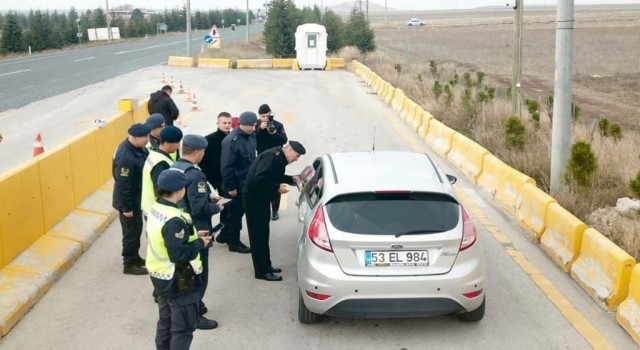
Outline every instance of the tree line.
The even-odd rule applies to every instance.
[[[267,13],[267,20],[265,24],[263,39],[268,52],[275,57],[282,58],[288,58],[295,57],[295,33],[299,25],[309,23],[317,23],[325,26],[327,33],[327,45],[330,53],[334,53],[346,46],[356,46],[362,53],[375,51],[375,37],[364,12],[354,7],[345,22],[341,16],[330,10],[323,13],[318,6],[297,8],[292,0],[272,0]]]
[[[100,8],[79,12],[73,7],[67,12],[49,11],[32,10],[28,13],[9,12],[5,14],[0,14],[0,54],[20,53],[26,52],[30,46],[32,51],[40,51],[48,49],[58,49],[79,43],[78,32],[83,33],[83,41],[86,40],[87,28],[105,28],[107,24],[107,18],[104,10]],[[121,38],[141,37],[157,33],[157,25],[161,23],[166,24],[168,32],[178,32],[186,30],[186,8],[165,9],[162,13],[151,14],[147,19],[139,8],[132,9],[130,19],[114,18],[110,23],[112,27],[119,27]],[[237,24],[238,18],[243,26],[246,21],[246,12],[232,9],[223,10],[195,11],[191,19],[193,29],[209,29],[214,23],[221,27],[223,22],[228,25]],[[250,11],[249,13],[250,21],[256,16]]]

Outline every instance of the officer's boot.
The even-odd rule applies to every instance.
[[[141,266],[134,260],[135,261],[131,261],[125,262],[122,264],[124,265],[123,272],[124,274],[135,275],[146,275],[149,273],[148,272],[146,268],[147,267]]]

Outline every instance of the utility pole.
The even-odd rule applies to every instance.
[[[514,41],[513,46],[512,79],[511,91],[512,103],[512,114],[515,115],[521,116],[521,79],[522,69],[521,65],[522,59],[522,27],[524,0],[515,0],[514,13]]]
[[[108,0],[106,0],[106,17],[108,36],[108,43],[111,43],[112,37],[110,22],[109,5],[109,4]]]
[[[186,41],[187,39],[186,48],[186,55],[187,57],[191,57],[191,17],[190,4],[190,0],[186,0]]]
[[[366,18],[368,22],[369,19],[369,0],[366,0]]]
[[[246,0],[246,42],[249,43],[249,0]]]
[[[556,70],[554,86],[553,120],[552,125],[551,172],[550,180],[551,192],[554,193],[561,189],[561,180],[570,156],[572,117],[572,85],[573,63],[574,5],[574,0],[559,0],[557,7],[556,45],[555,60]]]
[[[387,24],[387,0],[385,0],[385,27]]]

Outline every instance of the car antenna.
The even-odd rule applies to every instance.
[[[375,141],[376,141],[375,137],[376,131],[376,127],[374,127],[373,136],[373,146],[372,150],[375,151]]]

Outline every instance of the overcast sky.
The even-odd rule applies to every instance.
[[[430,10],[464,8],[470,8],[482,6],[502,6],[507,2],[514,0],[387,0],[387,7],[408,10]],[[73,6],[78,9],[105,7],[107,0],[0,0],[0,10],[51,9],[68,9]],[[173,8],[184,5],[186,0],[109,0],[110,7],[126,4],[153,9]],[[204,10],[222,8],[246,8],[246,0],[191,0],[191,8]],[[355,2],[357,1],[334,0],[293,0],[298,7],[309,5],[319,5],[330,6],[347,2]],[[619,4],[640,3],[640,0],[575,0],[575,4]],[[552,0],[525,0],[525,5],[557,4]],[[250,9],[258,9],[266,0],[249,0]],[[372,3],[384,5],[385,0],[368,0]]]

